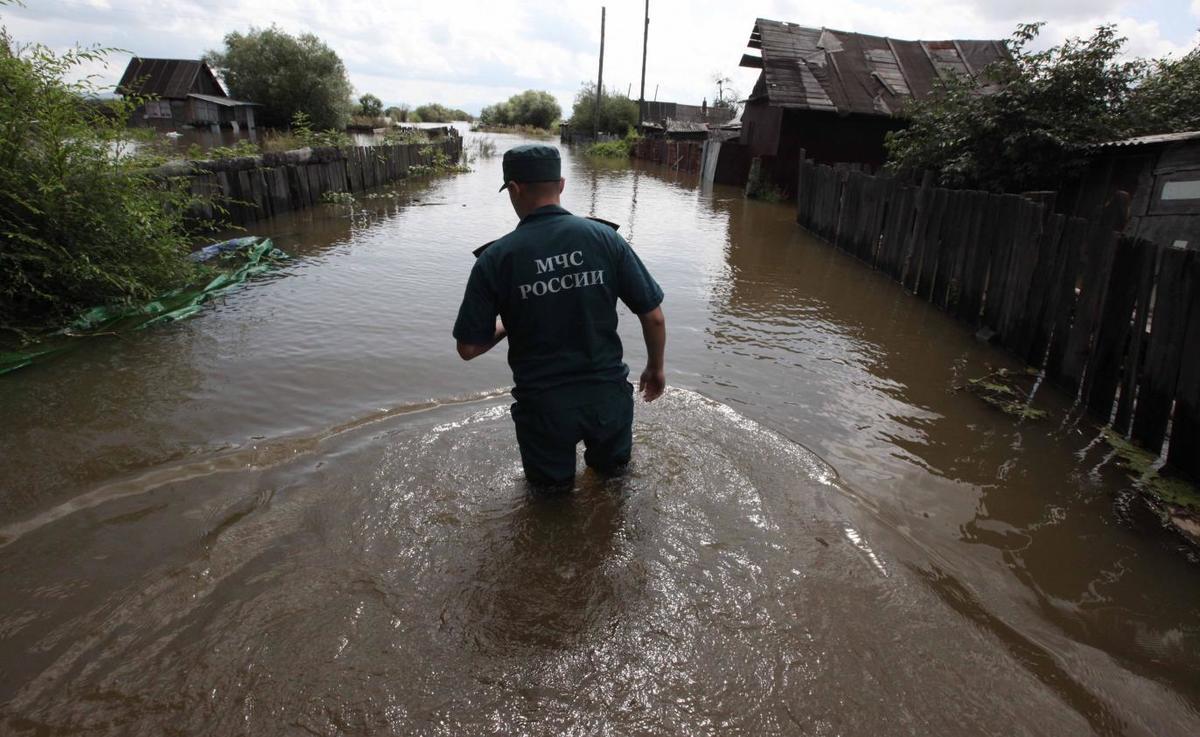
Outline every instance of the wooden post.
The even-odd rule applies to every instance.
[[[644,106],[645,102],[644,98],[647,52],[649,20],[649,0],[646,0],[645,5],[644,35],[643,44],[643,57],[641,73],[641,78],[639,98],[638,133],[640,134],[644,118]]]
[[[593,139],[598,140],[599,132],[601,104],[601,100],[603,92],[603,73],[605,30],[605,22],[606,8],[602,6],[601,37],[598,79],[595,97],[595,108],[593,130]]]

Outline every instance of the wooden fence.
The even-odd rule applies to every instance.
[[[661,139],[642,138],[636,143],[633,150],[633,157],[665,165],[678,170],[693,173],[699,173],[702,165],[703,141],[672,141]]]
[[[1019,196],[915,186],[805,161],[801,163],[797,193],[797,220],[802,226],[901,282],[907,289],[972,325],[993,330],[1001,344],[1032,366],[1045,370],[1048,380],[1072,394],[1092,416],[1152,453],[1160,453],[1170,431],[1168,463],[1200,479],[1200,252],[1162,247],[1120,236],[1116,231],[1124,214],[1124,203],[1114,203],[1095,221],[1055,214],[1039,203]]]
[[[221,160],[188,162],[161,167],[157,173],[162,176],[190,178],[190,190],[202,200],[190,215],[207,220],[214,218],[214,202],[227,210],[222,219],[233,225],[244,225],[289,211],[307,208],[320,203],[327,192],[358,192],[405,178],[413,165],[431,165],[438,152],[442,152],[452,161],[457,162],[462,155],[462,139],[456,135],[426,144],[385,145],[362,147],[323,147]]]

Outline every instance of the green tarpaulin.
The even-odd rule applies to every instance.
[[[274,247],[271,240],[247,237],[204,248],[206,255],[214,256],[213,263],[219,273],[206,283],[192,285],[171,291],[143,304],[94,307],[84,313],[64,329],[48,336],[43,340],[16,351],[0,352],[0,375],[29,365],[39,359],[68,349],[77,343],[76,338],[144,328],[189,317],[200,311],[204,303],[233,289],[251,277],[273,268],[277,262],[288,258],[287,254]]]

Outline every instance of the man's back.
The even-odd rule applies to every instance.
[[[572,215],[558,206],[545,206],[527,215],[513,232],[493,243],[479,258],[469,280],[466,299],[454,333],[481,338],[490,337],[494,315],[499,313],[507,331],[509,342],[508,360],[514,376],[514,397],[522,402],[564,405],[585,399],[589,386],[606,382],[623,382],[628,375],[617,330],[616,300],[620,299],[637,315],[653,310],[662,301],[662,292],[627,243],[609,226]]]

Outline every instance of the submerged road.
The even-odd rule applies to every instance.
[[[636,411],[634,467],[626,477],[606,481],[584,473],[568,498],[528,499],[507,413],[509,375],[501,350],[463,365],[448,335],[474,249],[515,224],[494,158],[475,161],[473,173],[404,184],[382,196],[295,214],[255,227],[297,258],[183,323],[89,344],[49,363],[0,378],[0,734],[837,735],[1192,735],[1200,733],[1200,565],[1140,507],[1091,426],[1061,421],[1068,402],[1045,389],[1038,399],[1054,420],[1018,423],[958,387],[1012,361],[901,288],[799,230],[789,206],[758,203],[656,167],[593,163],[565,152],[566,208],[615,221],[664,287],[669,327],[667,396]],[[623,313],[622,334],[633,367],[645,358],[635,319]],[[492,135],[501,151],[519,139]]]

